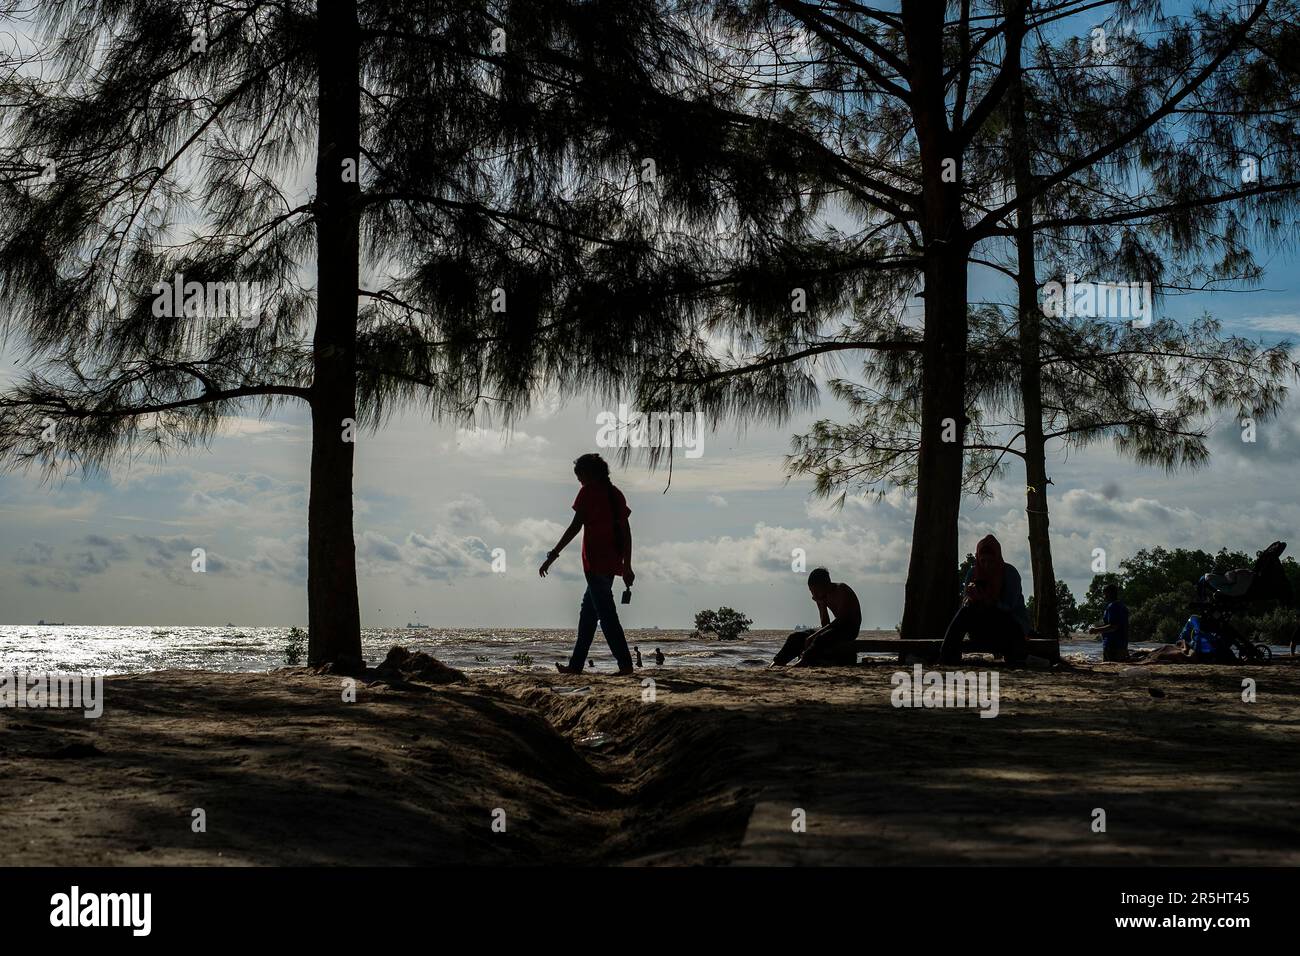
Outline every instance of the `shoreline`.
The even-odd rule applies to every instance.
[[[155,629],[50,628],[40,637],[0,627],[0,671],[18,669],[102,675],[141,674],[173,669],[240,673],[265,673],[285,666],[285,630],[250,632],[231,630],[196,633],[188,630],[165,634]],[[544,677],[552,673],[552,661],[567,661],[573,646],[572,629],[530,629],[513,632],[469,631],[425,633],[417,637],[407,632],[363,632],[363,656],[376,666],[396,644],[425,652],[471,675],[482,676],[526,673]],[[689,631],[667,632],[627,629],[629,643],[640,646],[647,668],[654,667],[654,648],[661,647],[667,657],[666,667],[766,666],[788,635],[784,632],[752,631],[733,641],[691,637]],[[1090,641],[1076,640],[1077,634],[1060,644],[1062,655],[1077,663],[1100,662],[1101,648],[1095,636]],[[612,656],[603,640],[598,640],[589,652],[598,669],[613,670]],[[864,641],[896,639],[897,631],[867,629],[859,635]],[[890,661],[892,653],[861,652],[870,660]],[[1289,656],[1284,647],[1273,647],[1274,658]],[[1158,646],[1144,642],[1132,642],[1132,650]]]
[[[104,678],[104,716],[94,720],[62,711],[0,709],[0,770],[21,796],[0,815],[3,865],[582,864],[1051,864],[1290,865],[1300,864],[1300,819],[1294,809],[1300,757],[1293,743],[1300,721],[1300,665],[1284,660],[1264,667],[1076,665],[1060,671],[1000,670],[998,717],[982,720],[976,708],[900,709],[890,703],[892,662],[775,673],[732,668],[649,669],[630,680],[605,675],[471,674],[458,684],[358,679],[355,704],[342,701],[343,678],[294,668],[259,674],[171,670]],[[1257,682],[1255,703],[1241,700],[1246,676]],[[1106,833],[1091,829],[1097,808],[1107,812]],[[193,830],[195,809],[205,812],[206,833]],[[795,811],[804,813],[807,832],[792,831]],[[654,701],[646,700],[643,677],[654,677]],[[969,659],[963,671],[996,670]]]

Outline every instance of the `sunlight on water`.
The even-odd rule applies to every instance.
[[[262,671],[283,665],[289,627],[101,626],[4,625],[0,627],[0,667],[74,672],[133,673],[171,668],[235,672]],[[368,663],[378,664],[394,644],[426,652],[451,665],[466,670],[484,669],[551,670],[555,661],[567,661],[574,637],[570,629],[429,629],[362,629],[363,651]],[[629,644],[640,646],[647,667],[654,667],[653,652],[659,645],[674,666],[737,666],[749,660],[766,664],[785,633],[756,631],[749,640],[723,643],[690,640],[690,631],[628,630]],[[614,669],[612,656],[598,633],[590,655],[599,670]]]
[[[112,674],[133,673],[172,668],[238,672],[263,671],[283,665],[289,627],[259,627],[0,625],[0,668]],[[574,635],[570,629],[430,629],[363,629],[363,650],[368,663],[377,665],[394,644],[426,652],[462,670],[551,671],[555,661],[567,661]],[[629,629],[628,644],[640,647],[646,668],[654,669],[654,648],[661,647],[669,667],[764,666],[786,637],[786,631],[752,631],[739,641],[694,640],[686,630]],[[1099,644],[1088,641],[1062,643],[1063,654],[1090,660],[1100,659]],[[598,633],[590,655],[598,671],[614,670],[612,655]]]

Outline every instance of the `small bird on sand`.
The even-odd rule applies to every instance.
[[[589,658],[588,657],[587,663],[589,668],[593,668],[594,670],[595,665],[593,660]]]
[[[638,645],[635,649],[635,666],[639,668],[643,666],[643,662],[641,653]]]
[[[657,648],[655,650],[655,659],[657,665],[663,665],[664,663],[665,657],[661,649]]]

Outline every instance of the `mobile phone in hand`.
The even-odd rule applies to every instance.
[[[630,604],[632,593],[630,587],[625,589],[621,598],[621,603],[625,605]]]

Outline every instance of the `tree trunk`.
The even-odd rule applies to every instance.
[[[967,319],[966,252],[962,249],[950,255],[936,256],[925,265],[925,328],[922,353],[922,385],[921,434],[915,502],[916,508],[901,633],[904,638],[940,639],[956,609],[958,597],[958,524],[963,485]]]
[[[1023,418],[1027,524],[1032,573],[1036,630],[1045,636],[1057,636],[1059,631],[1059,609],[1050,544],[1046,462],[1041,385],[1041,314],[1037,298],[1033,206],[1027,205],[1018,210],[1016,228],[1020,379]],[[1032,187],[1032,171],[1022,78],[1018,72],[1009,90],[1010,123],[1014,185],[1017,195],[1027,193]]]
[[[355,0],[317,0],[317,24],[319,141],[317,150],[315,216],[317,240],[317,321],[313,344],[314,376],[311,388],[312,432],[308,541],[309,665],[331,663],[346,671],[363,667],[353,527],[352,485],[354,450],[352,435],[356,414],[356,353],[359,262],[359,186],[356,165],[359,161],[359,33]]]
[[[963,483],[967,330],[967,271],[968,241],[962,219],[961,149],[948,126],[944,71],[942,17],[935,18],[933,4],[910,1],[902,5],[911,73],[912,111],[920,150],[923,204],[921,230],[924,247],[924,331],[921,357],[922,401],[915,516],[901,630],[903,638],[941,638],[957,606],[958,524]]]

